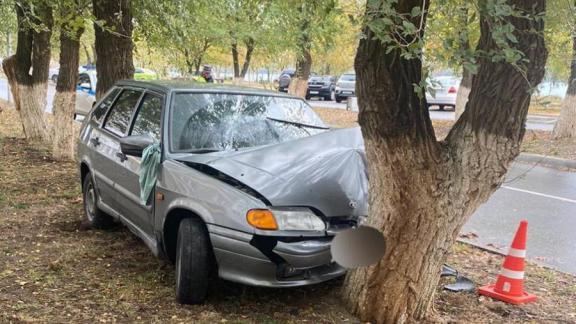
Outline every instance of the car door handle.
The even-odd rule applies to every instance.
[[[92,137],[94,138],[90,138],[90,143],[95,147],[99,145],[100,145],[100,141],[98,137]]]
[[[121,152],[117,152],[116,154],[116,158],[117,156],[120,160],[120,162],[123,162],[127,160],[127,156],[123,153]]]

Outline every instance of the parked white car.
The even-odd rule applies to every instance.
[[[88,70],[79,74],[76,96],[76,100],[75,115],[81,115],[86,116],[91,109],[94,103],[96,98],[95,99],[97,81],[96,70]]]
[[[428,107],[433,106],[438,106],[439,110],[443,110],[448,107],[455,109],[457,92],[461,81],[461,78],[454,76],[440,76],[436,77],[433,77],[428,80],[428,84],[431,89],[426,92],[426,96]]]

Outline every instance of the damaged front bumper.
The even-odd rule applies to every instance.
[[[224,279],[250,285],[272,287],[289,287],[307,285],[321,282],[344,275],[346,270],[332,261],[330,250],[331,236],[317,237],[276,237],[255,235],[213,225],[209,225],[208,228],[218,266],[219,276]]]

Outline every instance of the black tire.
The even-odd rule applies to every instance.
[[[98,194],[93,181],[92,177],[89,172],[85,177],[83,183],[82,190],[83,188],[83,202],[85,215],[89,225],[93,228],[102,229],[111,228],[114,224],[114,219],[108,215],[98,208],[97,204],[98,198]]]
[[[311,96],[306,95],[305,98],[305,100],[310,100],[311,98]]]
[[[176,298],[179,303],[184,304],[200,304],[205,300],[208,290],[208,283],[211,276],[214,262],[213,259],[212,249],[206,228],[200,220],[191,218],[181,220],[178,231],[176,254]]]
[[[323,97],[323,100],[326,101],[330,101],[332,100],[332,96],[331,95],[327,95]]]
[[[341,103],[342,102],[342,98],[338,96],[337,97],[336,95],[335,100],[337,103]]]

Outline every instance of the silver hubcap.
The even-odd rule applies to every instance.
[[[87,189],[86,194],[86,206],[87,216],[90,221],[92,221],[94,216],[93,215],[94,212],[96,207],[95,208],[96,202],[95,191],[93,185],[90,183]]]

